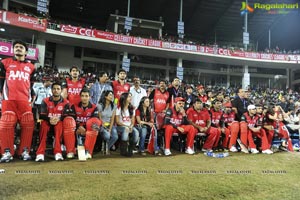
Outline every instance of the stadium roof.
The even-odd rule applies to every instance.
[[[219,44],[225,42],[234,44],[236,43],[242,43],[242,39],[244,22],[244,18],[241,14],[242,0],[183,0],[183,20],[185,23],[185,37],[205,44],[209,43],[212,44],[216,40]],[[271,49],[277,46],[281,49],[291,50],[300,49],[300,42],[299,38],[300,32],[300,22],[299,24],[300,14],[299,9],[285,9],[285,12],[289,11],[289,13],[278,13],[277,8],[270,13],[265,9],[260,9],[256,8],[253,13],[248,13],[248,31],[250,34],[250,39],[256,46],[258,43],[258,49],[263,51],[268,45],[269,28],[271,32]],[[54,18],[63,19],[67,21],[74,21],[94,26],[104,30],[107,26],[107,24],[110,14],[115,14],[117,9],[118,15],[127,15],[127,0],[111,0],[107,1],[93,0],[50,0],[50,15]],[[163,32],[172,35],[177,35],[177,21],[179,21],[179,16],[180,0],[153,0],[149,1],[135,0],[131,0],[130,16],[132,17],[158,21],[161,18],[165,25]],[[249,0],[249,4],[253,9],[255,3],[266,4],[278,3],[293,4],[298,3],[300,8],[300,0]]]

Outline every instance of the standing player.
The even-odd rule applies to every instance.
[[[157,125],[157,129],[160,130],[162,128],[166,110],[169,108],[169,103],[167,103],[167,101],[169,98],[169,94],[167,90],[166,89],[166,81],[164,80],[160,80],[159,83],[159,88],[154,89],[151,93],[149,97],[149,99],[153,101],[154,110],[155,114],[155,120]]]
[[[68,99],[71,105],[76,104],[74,105],[78,105],[80,101],[80,93],[83,88],[84,88],[86,81],[84,78],[79,78],[79,71],[78,67],[74,66],[72,68],[71,66],[70,73],[71,77],[64,80],[66,81],[62,83],[63,89],[62,94],[63,98]]]
[[[67,154],[67,158],[74,158],[75,148],[75,139],[74,130],[76,125],[74,120],[72,117],[64,116],[64,115],[68,114],[69,106],[69,102],[61,97],[61,91],[62,91],[60,83],[53,83],[51,88],[53,96],[43,99],[41,104],[40,119],[42,119],[40,131],[39,133],[40,141],[39,147],[36,153],[37,154],[36,161],[39,162],[44,161],[44,156],[46,147],[46,143],[47,135],[51,127],[55,128],[54,129],[55,139],[55,143],[54,150],[55,160],[60,161],[58,160],[63,160],[61,148],[61,144],[62,136],[66,146]]]
[[[0,63],[0,92],[2,92],[3,99],[2,104],[2,115],[0,121],[0,141],[2,158],[1,156],[1,162],[8,162],[13,159],[14,151],[14,133],[16,122],[19,121],[21,128],[21,142],[17,154],[23,158],[23,160],[30,160],[31,156],[29,155],[34,127],[34,120],[32,110],[30,103],[31,97],[31,79],[33,76],[35,69],[33,64],[26,60],[26,55],[28,51],[27,45],[22,41],[15,41],[13,44],[14,57],[12,58],[3,59]]]
[[[180,79],[178,77],[174,77],[176,78],[173,78],[171,85],[167,90],[169,94],[169,97],[168,102],[170,105],[170,107],[173,107],[174,106],[174,102],[175,98],[179,97],[183,97],[181,96],[183,95],[180,89]]]
[[[126,84],[126,78],[127,74],[125,70],[124,69],[120,69],[118,72],[118,80],[113,81],[112,84],[115,100],[115,104],[118,104],[118,102],[122,93],[127,92],[129,92],[130,88],[130,86],[127,82]]]

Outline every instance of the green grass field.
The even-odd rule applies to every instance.
[[[0,174],[0,199],[48,199],[85,199],[178,199],[240,199],[244,200],[251,199],[273,200],[286,199],[299,199],[300,193],[299,189],[300,169],[300,153],[291,153],[283,152],[272,155],[247,155],[239,153],[232,153],[228,158],[213,158],[198,154],[192,156],[179,153],[170,157],[161,156],[161,157],[135,155],[131,158],[120,157],[116,151],[111,156],[106,156],[99,153],[95,155],[93,159],[86,162],[80,162],[76,160],[57,162],[49,158],[44,163],[28,162],[16,160],[10,163],[0,163],[0,169],[4,169],[5,173]]]

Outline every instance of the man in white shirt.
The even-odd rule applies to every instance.
[[[130,87],[130,93],[132,94],[132,98],[131,103],[134,107],[135,108],[137,108],[139,105],[139,103],[142,97],[147,96],[147,93],[145,89],[140,86],[140,79],[138,77],[134,77],[133,80],[134,85]]]
[[[34,114],[38,115],[39,114],[36,114],[40,112],[41,104],[44,98],[46,98],[52,96],[51,85],[52,85],[52,81],[50,77],[45,77],[43,80],[43,85],[35,89],[36,97],[36,99],[34,103],[36,105],[34,105],[37,109],[37,113]],[[37,119],[40,119],[38,118],[40,117],[36,116]]]

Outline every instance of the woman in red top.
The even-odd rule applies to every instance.
[[[139,147],[139,151],[143,156],[146,155],[145,151],[145,141],[147,133],[150,133],[152,129],[153,132],[154,130],[154,138],[155,154],[158,155],[159,155],[158,149],[157,146],[157,131],[154,125],[154,118],[153,113],[151,110],[149,97],[142,97],[142,98],[138,107],[136,110],[136,127],[139,132],[140,136]]]

